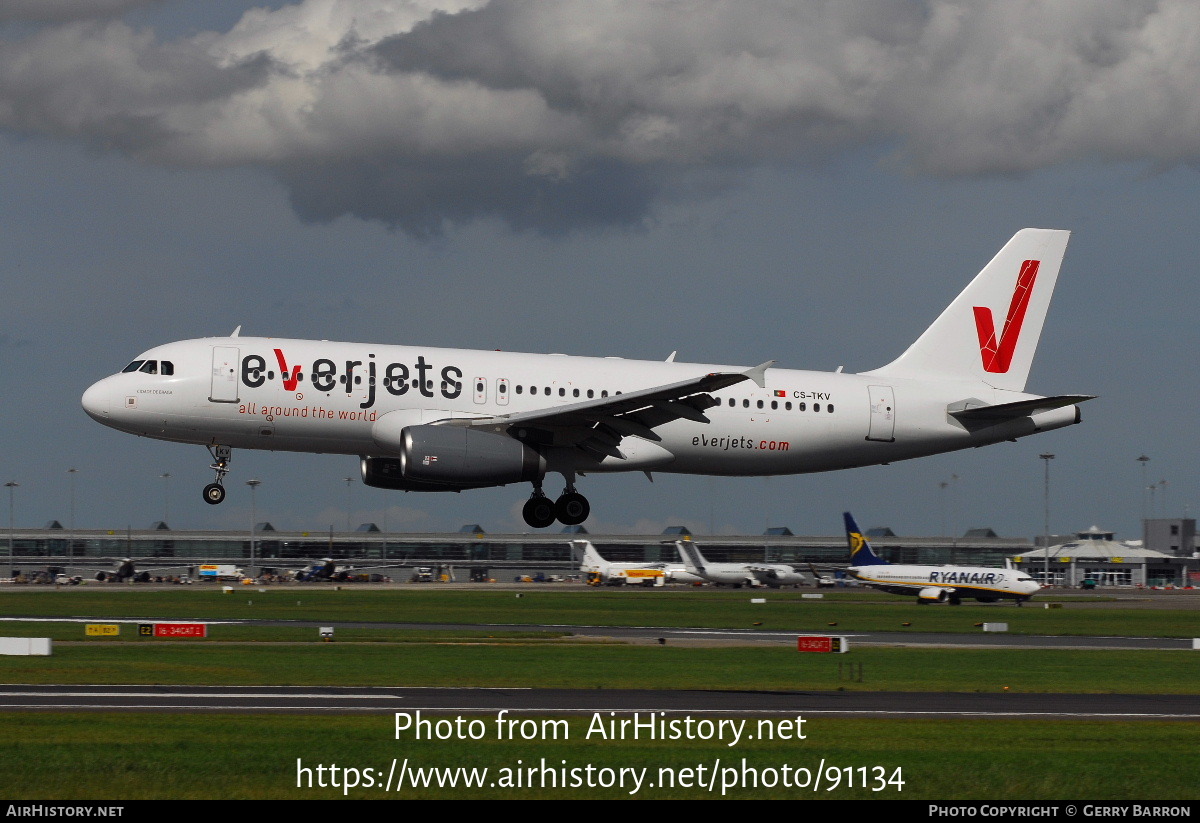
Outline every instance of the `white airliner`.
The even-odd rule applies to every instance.
[[[754,563],[738,563],[734,562],[714,563],[706,560],[696,545],[689,541],[677,541],[675,545],[684,561],[688,571],[710,582],[738,587],[744,585],[776,588],[787,585],[799,585],[806,582],[806,577],[787,564]]]
[[[1026,573],[1015,569],[985,567],[894,565],[878,557],[850,514],[846,511],[844,518],[852,565],[845,572],[866,585],[894,594],[916,595],[919,603],[947,602],[960,606],[962,599],[971,598],[981,602],[993,602],[1000,599],[1015,599],[1019,606],[1042,588]]]
[[[88,415],[108,426],[140,436],[207,446],[217,477],[202,492],[207,503],[221,503],[233,447],[360,455],[362,479],[368,485],[404,491],[455,491],[529,481],[534,490],[522,513],[530,527],[583,523],[590,511],[587,499],[575,490],[576,477],[593,472],[633,471],[745,476],[808,473],[885,463],[1001,442],[1079,422],[1080,395],[1041,397],[1023,391],[1070,233],[1027,228],[1017,233],[916,342],[888,366],[859,374],[778,369],[770,361],[753,368],[664,362],[237,336],[168,343],[140,354],[121,371],[92,385],[81,398]],[[546,473],[562,474],[566,489],[553,501],[541,491]]]
[[[571,544],[573,552],[579,553],[581,573],[585,575],[597,574],[601,582],[609,583],[619,581],[626,584],[645,583],[656,585],[660,582],[685,583],[703,583],[703,579],[689,572],[682,564],[659,562],[615,562],[607,560],[599,554],[590,540],[572,540]]]

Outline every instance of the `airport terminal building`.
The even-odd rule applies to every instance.
[[[194,575],[200,564],[233,563],[254,574],[294,569],[323,558],[361,570],[397,570],[425,567],[454,570],[458,579],[504,579],[518,573],[572,574],[578,569],[569,541],[586,537],[609,561],[679,562],[675,540],[693,540],[711,561],[793,563],[802,569],[811,564],[828,571],[848,563],[845,535],[802,536],[785,527],[772,528],[760,535],[694,535],[683,527],[672,527],[659,534],[589,534],[582,526],[568,527],[559,532],[493,534],[474,523],[451,533],[389,533],[368,522],[351,531],[277,531],[269,522],[244,531],[177,531],[160,522],[142,530],[67,530],[56,520],[39,529],[14,529],[8,534],[12,569],[26,573],[55,569],[92,578],[98,571],[115,568],[123,558],[132,558],[139,569],[157,569],[156,574]],[[1054,538],[1050,551],[1051,583],[1076,586],[1089,575],[1107,585],[1180,585],[1200,567],[1194,558],[1194,521],[1168,521],[1193,524],[1176,556],[1112,541],[1112,532],[1087,531],[1066,542]],[[889,562],[927,565],[1018,566],[1040,580],[1045,562],[1035,540],[1000,537],[990,529],[971,529],[961,537],[904,537],[882,527],[867,530],[876,551]],[[408,578],[401,572],[388,572],[393,579]]]

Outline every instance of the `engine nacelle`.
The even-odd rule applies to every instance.
[[[932,586],[923,588],[918,592],[918,597],[921,602],[942,602],[946,601],[949,595],[949,590],[939,587]]]
[[[404,491],[450,491],[504,485],[517,482],[540,481],[545,473],[545,459],[532,448],[507,436],[479,431],[459,426],[415,425],[403,429],[399,458],[363,457],[361,463],[362,478],[365,485]]]

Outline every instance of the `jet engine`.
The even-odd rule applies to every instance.
[[[539,482],[546,472],[545,459],[529,446],[507,436],[456,426],[415,425],[403,429],[399,458],[363,457],[361,461],[362,480],[366,485],[402,491],[459,491],[464,489],[497,486],[518,482]]]
[[[918,593],[919,602],[925,603],[940,602],[946,602],[951,591],[942,587],[930,586],[921,589]]]

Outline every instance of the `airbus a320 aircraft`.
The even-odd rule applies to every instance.
[[[707,560],[696,545],[689,541],[676,541],[675,544],[688,572],[712,583],[730,585],[737,587],[744,585],[777,588],[788,585],[800,585],[806,582],[806,577],[787,564],[722,562],[714,563]]]
[[[846,570],[849,575],[871,587],[894,594],[915,595],[920,603],[948,602],[960,606],[962,599],[971,598],[981,602],[993,602],[1000,599],[1016,599],[1018,606],[1042,588],[1028,574],[1018,570],[1005,568],[910,565],[893,565],[877,556],[850,513],[846,511],[844,518],[852,565]]]
[[[589,501],[576,490],[576,477],[593,472],[633,471],[746,476],[806,473],[880,464],[1005,441],[1079,422],[1078,395],[1043,397],[1023,392],[1069,235],[1066,231],[1027,229],[1018,232],[915,343],[888,366],[860,374],[777,369],[771,361],[752,368],[666,362],[248,337],[211,338],[169,343],[141,353],[120,372],[90,386],[81,401],[94,420],[132,434],[209,447],[216,477],[202,492],[207,503],[221,503],[233,448],[358,454],[364,484],[403,491],[454,491],[526,482],[534,489],[522,513],[530,527],[581,523],[589,516]],[[566,488],[555,501],[542,492],[546,473],[562,474]]]

